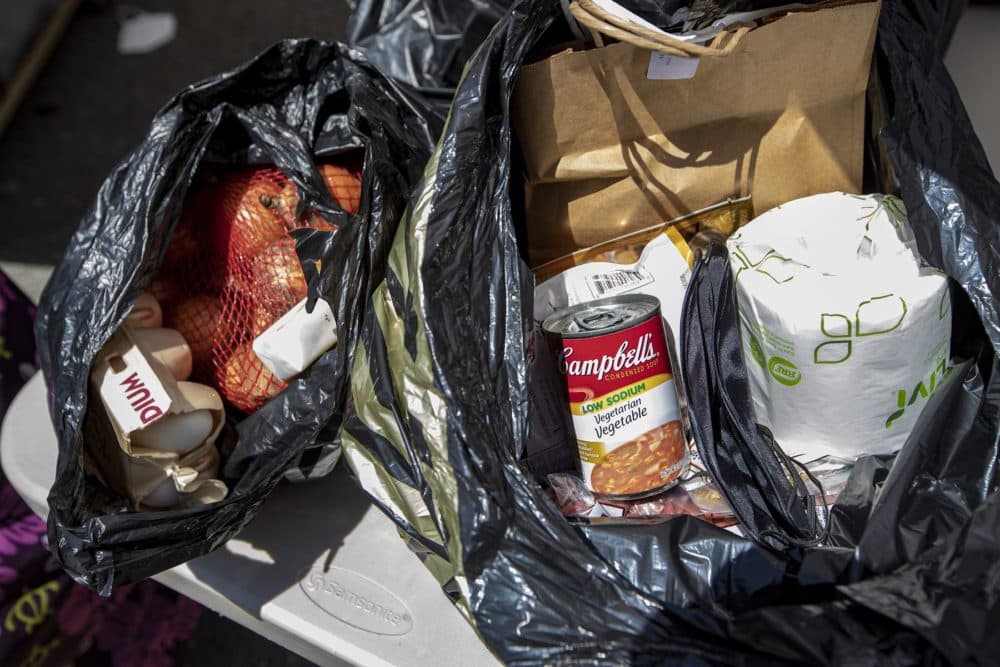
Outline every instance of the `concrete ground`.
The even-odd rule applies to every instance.
[[[51,269],[107,173],[121,157],[144,136],[149,119],[175,92],[190,83],[239,64],[281,37],[306,36],[333,39],[343,36],[348,9],[341,0],[298,0],[294,3],[254,0],[239,2],[199,2],[195,0],[135,0],[147,11],[174,11],[179,23],[177,39],[153,54],[120,56],[115,47],[118,28],[114,12],[92,4],[84,4],[0,142],[0,206],[3,239],[0,243],[0,265],[36,299]],[[1000,106],[1000,86],[995,85],[1000,59],[1000,8],[972,7],[963,17],[947,61],[993,164],[1000,165],[1000,126],[994,110]],[[208,611],[182,664],[297,665],[305,661]]]

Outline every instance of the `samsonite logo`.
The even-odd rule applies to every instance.
[[[300,578],[299,586],[309,599],[326,613],[358,629],[378,635],[399,636],[409,633],[413,626],[412,614],[400,598],[383,586],[354,571],[339,567],[325,567],[322,561],[318,562]]]
[[[796,385],[801,381],[802,373],[792,361],[779,357],[772,357],[768,363],[768,369],[773,378],[780,383],[787,386],[792,386]]]

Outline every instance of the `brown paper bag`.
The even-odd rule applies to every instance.
[[[598,48],[567,50],[521,69],[512,106],[514,128],[524,157],[529,261],[534,266],[603,241],[666,221],[730,198],[751,194],[758,215],[781,203],[807,195],[830,191],[859,192],[861,186],[865,96],[879,8],[879,2],[846,4],[790,13],[722,33],[709,46],[691,45],[605,14],[589,0],[579,0],[570,9],[598,40]],[[626,40],[602,46],[612,38]]]

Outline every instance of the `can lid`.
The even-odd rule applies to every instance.
[[[583,337],[620,331],[647,319],[659,310],[659,300],[652,296],[637,294],[629,294],[592,301],[562,309],[557,311],[544,320],[543,328],[546,332],[560,335],[566,338]]]

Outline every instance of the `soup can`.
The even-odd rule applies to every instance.
[[[659,302],[654,296],[630,294],[587,302],[557,311],[544,320],[543,329],[561,349],[558,365],[566,381],[568,401],[578,449],[582,476],[587,486],[598,496],[613,499],[633,499],[655,494],[677,483],[688,464],[688,451]]]

